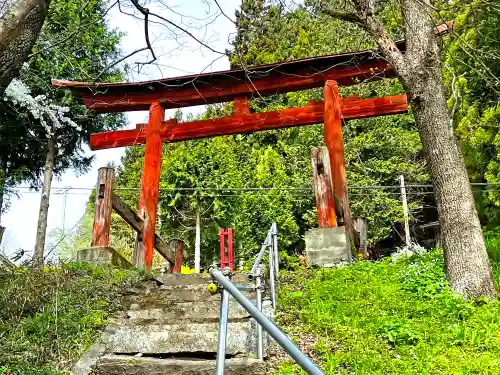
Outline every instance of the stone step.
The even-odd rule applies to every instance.
[[[164,303],[166,301],[177,301],[181,302],[202,301],[211,301],[220,299],[219,295],[213,296],[207,291],[207,284],[190,284],[188,285],[164,285],[150,289],[129,291],[127,298],[128,303],[133,304],[137,304],[147,306],[153,306]],[[244,295],[251,299],[255,297],[255,292],[249,288],[246,290],[241,290]],[[250,285],[246,285],[246,287],[250,287]]]
[[[161,359],[157,358],[114,355],[108,355],[100,358],[95,373],[99,375],[165,375],[169,374],[182,375],[211,375],[215,374],[215,360],[206,360],[175,358]],[[265,363],[256,359],[246,358],[233,358],[226,360],[224,375],[266,375],[266,368]]]
[[[213,278],[208,274],[155,274],[154,279],[160,283],[166,286],[170,285],[173,286],[189,285],[204,284],[208,284]],[[244,284],[249,283],[248,273],[235,273],[232,278],[232,282],[236,284]]]
[[[191,320],[195,321],[214,320],[218,320],[220,313],[220,298],[215,296],[213,301],[201,301],[183,302],[173,301],[157,304],[153,306],[141,304],[132,304],[129,311],[125,314],[131,320],[161,320],[169,322],[176,322],[180,320]],[[229,319],[231,320],[247,318],[251,316],[248,313],[234,298],[230,297]],[[265,309],[270,305],[270,301],[263,301],[263,308]],[[255,300],[251,301],[255,304]]]
[[[147,355],[163,355],[183,353],[216,353],[218,338],[218,322],[202,323],[194,323],[187,321],[180,324],[167,324],[161,321],[135,321],[127,319],[117,319],[109,323],[104,332],[102,339],[108,353],[115,353],[130,354],[141,353]],[[233,356],[241,354],[254,354],[256,350],[255,324],[254,320],[228,322],[227,354]]]

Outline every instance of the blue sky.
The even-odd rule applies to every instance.
[[[136,81],[198,73],[204,71],[215,71],[229,69],[228,59],[207,49],[189,37],[177,37],[162,25],[151,25],[150,37],[156,53],[159,57],[157,66],[146,67],[139,73],[133,71],[129,80]],[[190,30],[196,37],[207,42],[214,50],[223,51],[230,46],[228,41],[234,35],[235,27],[226,17],[220,14],[215,3],[210,0],[151,0],[148,5],[151,11],[164,15],[177,22],[182,21],[182,25]],[[13,198],[10,210],[2,218],[2,225],[8,227],[1,247],[8,254],[20,247],[31,251],[34,247],[40,199],[40,193],[21,190],[19,199]],[[82,190],[73,190],[67,195],[65,216],[63,216],[64,197],[57,190],[51,195],[47,233],[55,228],[64,226],[67,230],[73,227],[83,215],[90,191]],[[110,161],[119,162],[125,149],[113,149],[94,152],[88,149],[88,154],[96,156],[91,170],[83,176],[76,176],[71,170],[58,179],[54,179],[53,187],[68,187],[90,188],[94,186],[97,175],[97,169]],[[121,43],[125,55],[144,46],[144,27],[142,22],[113,9],[109,15],[110,24],[126,34]],[[227,16],[234,19],[234,13],[241,1],[232,0],[220,0],[219,3]],[[129,127],[135,127],[135,124],[147,122],[147,112],[128,112]],[[127,61],[131,66],[137,61],[144,61],[148,56],[135,55]],[[183,108],[184,112],[200,113],[204,107]],[[172,115],[174,111],[168,111],[167,116]],[[212,16],[219,12],[218,18]],[[207,25],[207,17],[211,24]]]

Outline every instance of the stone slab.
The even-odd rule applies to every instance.
[[[203,360],[176,358],[162,359],[145,357],[125,356],[110,355],[101,358],[97,366],[96,371],[96,375],[163,375],[167,374],[184,375],[211,375],[215,374],[215,360]],[[266,369],[264,362],[250,358],[232,358],[225,361],[225,375],[266,375]]]
[[[338,227],[336,228],[328,228],[312,229],[306,232],[305,236],[306,248],[306,254],[309,265],[324,267],[332,267],[340,264],[352,262],[352,255],[345,232],[344,227]]]
[[[208,292],[207,287],[208,284],[196,284],[192,285],[163,285],[155,289],[143,290],[135,294],[131,294],[126,298],[132,303],[139,303],[143,305],[152,306],[159,303],[163,303],[166,301],[177,301],[181,302],[202,301],[212,301],[220,297],[217,295],[213,296]],[[255,298],[255,292],[253,291],[243,290],[242,293],[250,299]]]
[[[170,285],[174,286],[189,285],[204,284],[208,284],[213,278],[208,274],[167,274],[157,274],[153,276],[157,281],[166,286]],[[249,283],[248,273],[235,273],[232,278],[232,282],[236,284],[244,284]]]
[[[116,321],[107,325],[102,339],[108,353],[122,353],[126,354],[139,353],[150,355],[163,355],[183,353],[216,353],[218,338],[218,323],[196,323],[186,322],[182,324],[167,324],[155,321],[151,322],[144,321],[144,324],[129,324],[125,321]],[[255,353],[256,344],[251,321],[229,322],[226,349],[227,355],[251,354]]]
[[[100,343],[96,343],[88,350],[84,354],[74,365],[70,371],[70,375],[87,375],[91,373],[93,368],[95,367],[100,357],[104,355],[105,351],[105,346]]]
[[[85,249],[77,250],[77,257],[76,261],[79,263],[87,263],[97,265],[111,265],[119,268],[130,269],[134,266],[124,258],[111,247],[96,246]]]

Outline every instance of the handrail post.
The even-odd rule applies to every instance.
[[[262,295],[261,274],[261,270],[259,266],[254,275],[255,280],[256,298],[256,306],[259,311],[262,311]],[[257,353],[258,359],[263,360],[263,339],[262,326],[257,323]]]
[[[220,319],[219,321],[218,344],[217,350],[216,367],[216,375],[224,375],[225,362],[226,346],[228,324],[229,304],[229,293],[224,286],[221,291]],[[230,283],[230,279],[231,273],[227,267],[224,271],[223,277],[226,278]]]
[[[276,295],[275,284],[275,280],[274,259],[273,248],[271,245],[269,248],[269,273],[270,287],[272,304],[273,308],[276,308]]]
[[[277,225],[275,222],[272,224],[273,242],[273,246],[275,258],[276,278],[280,277],[279,276],[279,263],[278,244],[278,238]]]

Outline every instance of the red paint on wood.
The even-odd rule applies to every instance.
[[[233,235],[232,228],[228,228],[227,232],[228,240],[228,267],[229,265],[231,271],[234,271],[234,263],[233,244]]]
[[[231,271],[234,271],[234,260],[233,245],[232,228],[222,229],[221,227],[219,231],[220,241],[220,260],[221,268],[229,267]],[[227,239],[227,255],[226,252],[226,237]]]
[[[91,246],[102,246],[109,247],[109,242],[110,226],[111,222],[112,206],[111,200],[112,192],[115,177],[114,168],[100,168],[98,172],[98,177],[96,189],[96,193],[95,210]]]
[[[70,89],[74,95],[82,99],[86,106],[98,112],[111,112],[145,110],[154,102],[160,102],[164,108],[174,108],[231,101],[241,95],[257,97],[321,87],[326,80],[336,80],[339,85],[355,84],[368,79],[373,80],[394,77],[394,72],[390,64],[375,52],[370,50],[365,51],[310,58],[233,70],[177,77],[153,81],[120,83],[101,83],[75,82],[52,80],[53,87]],[[453,28],[453,20],[435,28],[435,34],[443,35]],[[405,52],[405,41],[397,41],[396,46],[401,52]]]
[[[236,97],[233,103],[233,116],[237,117],[239,116],[246,115],[250,113],[249,106],[249,101],[247,96],[239,96],[237,97]]]
[[[68,87],[78,96],[83,98],[84,105],[100,113],[145,110],[154,102],[159,102],[166,109],[233,101],[239,96],[258,97],[321,87],[327,79],[335,79],[342,85],[352,85],[364,80],[376,80],[394,76],[391,65],[382,59],[374,57],[372,52],[367,51],[351,54],[327,56],[278,64],[272,70],[265,67],[254,67],[255,74],[249,74],[245,71],[228,71],[188,77],[178,77],[166,80],[125,84],[102,84],[94,85],[84,83],[80,85],[69,82],[52,81],[55,87]]]
[[[324,118],[324,131],[325,143],[328,149],[330,160],[330,164],[332,175],[334,198],[338,203],[339,207],[339,213],[342,217],[346,228],[346,234],[350,241],[352,246],[354,246],[354,229],[351,217],[348,196],[344,149],[344,143],[342,131],[342,118],[341,99],[339,95],[338,84],[334,81],[327,81],[324,88],[325,115]]]
[[[161,136],[164,142],[175,142],[224,135],[247,133],[283,128],[316,124],[324,122],[324,101],[312,101],[308,106],[296,108],[290,108],[279,111],[264,112],[245,115],[180,123],[171,120],[167,121],[168,126],[162,127]],[[406,95],[359,100],[342,101],[342,118],[347,119],[365,118],[377,116],[398,114],[407,112],[408,106]],[[93,150],[130,146],[145,143],[146,137],[146,125],[140,124],[134,129],[92,134],[90,138],[90,145]]]
[[[328,150],[325,146],[320,148],[314,148],[312,151],[312,165],[315,189],[318,223],[320,228],[332,228],[337,226],[337,223],[335,210],[330,162]]]
[[[220,262],[222,270],[224,268],[225,260],[225,230],[221,228],[220,228],[219,232],[220,246]]]
[[[183,241],[175,239],[170,242],[171,247],[175,254],[175,263],[172,268],[171,271],[173,273],[181,273],[182,268],[183,254]]]
[[[147,271],[151,270],[153,253],[155,230],[157,206],[159,186],[162,149],[162,138],[161,136],[162,122],[164,118],[164,109],[157,103],[153,103],[150,107],[148,125],[146,131],[146,142],[141,192],[141,200],[144,205],[144,228],[143,235],[144,257],[145,268]]]

